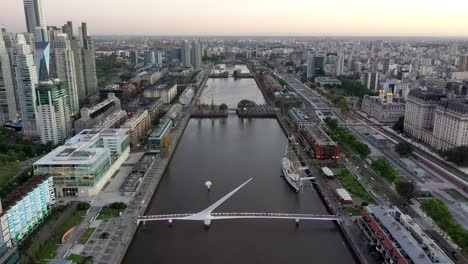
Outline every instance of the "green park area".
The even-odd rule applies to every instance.
[[[70,255],[67,259],[74,262],[74,263],[79,264],[93,263],[93,257],[91,256],[83,256],[75,254],[70,254]]]
[[[441,229],[445,231],[456,244],[466,252],[468,249],[468,230],[464,229],[455,219],[449,209],[447,205],[442,200],[438,199],[427,199],[422,202],[421,208]]]
[[[62,242],[61,240],[64,234],[73,227],[78,226],[82,221],[85,215],[86,210],[77,210],[75,213],[71,214],[61,226],[54,232],[52,237],[41,246],[39,251],[37,255],[41,262],[42,263],[48,263],[45,259],[50,259],[54,257],[58,248]]]
[[[128,81],[132,76],[128,72],[128,66],[123,62],[118,61],[116,55],[105,57],[101,57],[96,59],[96,74],[98,78],[98,83],[99,87],[104,87],[113,83],[123,81]]]
[[[19,171],[20,167],[20,163],[16,161],[6,161],[4,162],[0,162],[1,166],[0,167],[0,186],[2,186],[5,184]]]
[[[114,218],[119,216],[120,212],[122,212],[126,209],[127,205],[124,203],[118,202],[114,202],[116,203],[112,203],[106,206],[101,209],[97,218],[97,220],[107,219]]]
[[[95,228],[87,228],[86,230],[80,238],[78,242],[80,244],[86,244],[86,243],[92,235],[95,230]]]
[[[345,207],[344,210],[351,216],[359,216],[362,214],[362,210],[361,207]]]
[[[354,196],[356,196],[363,200],[365,202],[369,204],[376,204],[375,200],[372,197],[360,183],[357,179],[353,177],[349,171],[343,167],[336,175],[340,182],[343,188],[344,188]]]
[[[383,178],[387,180],[391,183],[395,182],[398,178],[398,174],[396,170],[391,163],[387,160],[383,158],[380,158],[372,162],[372,168]]]
[[[35,143],[28,139],[23,137],[20,132],[14,130],[9,128],[0,128],[0,198],[4,197],[30,178],[32,174],[31,170],[27,170],[13,180],[13,177],[19,173],[21,169],[21,162],[34,157],[42,155],[50,151],[53,147],[53,145],[44,145]]]
[[[328,125],[328,133],[334,138],[339,140],[339,141],[348,145],[357,153],[363,158],[366,158],[371,152],[370,148],[365,144],[357,139],[358,138],[347,129],[339,126],[338,121],[333,118],[328,117],[323,120]]]

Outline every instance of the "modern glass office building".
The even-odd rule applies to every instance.
[[[116,170],[118,170],[129,154],[129,140],[128,129],[86,129],[67,141],[64,145],[57,148],[49,153],[34,164],[34,175],[46,174],[54,177],[54,186],[57,197],[93,196],[97,194]]]

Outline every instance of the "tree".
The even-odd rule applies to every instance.
[[[398,179],[395,184],[396,189],[399,194],[407,200],[411,199],[413,196],[415,188],[414,183],[403,179]]]
[[[397,178],[397,172],[390,162],[389,163],[386,159],[380,158],[372,162],[372,167],[377,171],[380,176],[386,179],[391,182],[394,182]]]
[[[403,132],[404,126],[404,116],[403,116],[401,117],[400,117],[398,121],[392,126],[392,129],[397,132]]]
[[[453,239],[458,246],[464,250],[468,250],[468,231],[463,228],[454,218],[448,207],[442,200],[438,199],[430,199],[424,200],[421,204],[421,209],[426,212],[428,216],[432,218],[433,221]]]
[[[228,109],[228,106],[227,105],[223,103],[223,104],[220,105],[219,110],[224,112],[225,111],[229,110]]]
[[[127,206],[128,205],[122,202],[115,202],[113,203],[112,203],[106,206],[109,208],[119,210],[124,210]]]
[[[281,86],[283,87],[287,85],[287,82],[285,80],[281,79],[278,81]]]
[[[406,142],[401,142],[396,145],[395,146],[395,151],[401,156],[406,156],[410,155],[413,151],[413,147],[410,143]]]
[[[353,143],[352,145],[353,149],[361,155],[361,157],[366,158],[371,152],[370,148],[365,144],[359,141],[355,141],[354,145]]]
[[[90,204],[85,202],[80,202],[79,204],[78,202],[77,209],[82,211],[87,210],[90,208]]]
[[[347,112],[348,108],[348,104],[346,98],[342,97],[340,97],[340,98],[336,103],[336,104],[343,114]]]
[[[324,121],[327,125],[331,131],[336,131],[339,126],[338,123],[337,119],[329,117],[326,117],[324,120]]]
[[[457,147],[450,149],[443,153],[444,158],[449,161],[456,163],[458,165],[464,166],[468,165],[468,146],[459,146],[461,147]]]
[[[131,72],[125,72],[120,75],[120,79],[124,82],[126,82],[130,80],[133,76]]]

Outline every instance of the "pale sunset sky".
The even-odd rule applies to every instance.
[[[99,35],[110,34],[179,35],[307,35],[330,36],[340,35],[373,36],[457,36],[468,37],[468,0],[305,0],[41,0],[47,25],[62,25],[68,20],[74,21],[76,28],[79,22],[86,21],[91,34]],[[26,31],[23,7],[23,0],[0,0],[0,23],[6,26],[8,31],[15,32]]]

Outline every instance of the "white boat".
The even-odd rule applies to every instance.
[[[283,157],[282,160],[282,172],[284,177],[287,181],[296,191],[297,193],[302,187],[302,181],[299,174],[294,165],[289,159],[288,157]]]
[[[294,152],[292,145],[298,145],[293,136],[288,138],[288,142],[286,148],[285,156],[282,159],[282,173],[284,177],[290,185],[298,193],[303,187],[303,180],[314,180],[314,177],[301,177],[301,171],[309,168],[307,167],[296,167],[293,159],[294,155],[292,155]],[[295,163],[299,164],[299,160]]]

